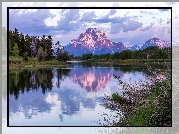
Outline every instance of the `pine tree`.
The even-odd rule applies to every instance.
[[[13,51],[12,52],[13,56],[18,57],[19,55],[19,51],[18,44],[16,42],[13,48]]]

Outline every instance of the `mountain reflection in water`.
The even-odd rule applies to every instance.
[[[86,89],[87,92],[96,92],[101,89],[104,89],[108,81],[110,81],[112,78],[114,73],[120,76],[121,78],[123,75],[123,73],[121,71],[115,72],[114,71],[112,68],[102,68],[104,69],[98,68],[85,68],[82,70],[72,70],[69,72],[69,76],[72,81],[73,82],[79,84],[82,88]]]

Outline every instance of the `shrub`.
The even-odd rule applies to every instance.
[[[120,97],[120,95],[116,93],[111,96],[106,96],[106,94],[104,98],[104,102],[102,105],[107,108],[109,108],[118,112],[118,116],[122,114],[124,116],[121,116],[120,120],[116,121],[113,120],[112,126],[171,126],[172,115],[171,106],[172,105],[171,100],[171,70],[168,65],[168,68],[164,70],[165,69],[155,69],[155,71],[152,71],[152,68],[147,67],[149,71],[154,75],[147,77],[147,80],[151,80],[150,81],[142,81],[142,80],[138,83],[131,84],[125,83],[121,81],[119,76],[114,75],[115,79],[117,79],[119,84],[123,89],[123,93]],[[106,122],[109,124],[110,120]],[[157,77],[162,76],[159,78]]]

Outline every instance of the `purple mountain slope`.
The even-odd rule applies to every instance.
[[[120,52],[124,50],[130,50],[132,51],[137,50],[141,50],[151,46],[157,46],[160,48],[170,47],[170,44],[166,42],[154,37],[145,42],[141,47],[137,45],[132,45],[134,46],[127,47],[121,42],[113,42],[108,39],[105,34],[106,33],[101,32],[95,28],[88,28],[85,32],[80,34],[78,38],[76,39],[71,40],[71,42],[65,46],[64,45],[64,50],[68,51],[70,53],[68,54],[73,54],[76,56],[81,56],[86,53],[98,54],[104,54],[108,53],[112,54],[116,52]]]
[[[115,52],[120,52],[127,49],[123,44],[122,42],[113,42],[108,39],[105,35],[106,34],[101,32],[95,28],[88,28],[85,33],[81,33],[77,39],[70,40],[72,41],[64,47],[64,50],[68,51],[70,54],[74,54],[76,56],[81,56],[81,55],[86,53],[101,54],[111,53],[111,54]]]

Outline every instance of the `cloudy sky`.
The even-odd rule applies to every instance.
[[[87,28],[96,28],[102,32],[106,32],[105,33],[108,39],[115,42],[123,42],[125,46],[138,45],[142,45],[149,39],[153,37],[159,38],[167,42],[171,42],[171,10],[163,9],[79,9],[70,9],[70,5],[71,6],[99,6],[99,3],[87,3],[86,5],[81,3],[63,3],[65,2],[57,3],[35,3],[34,2],[21,4],[17,3],[10,3],[11,6],[42,6],[46,7],[57,6],[68,6],[69,9],[40,9],[30,10],[14,9],[10,9],[9,16],[9,26],[10,30],[14,30],[16,28],[24,34],[35,35],[39,36],[46,35],[46,36],[51,35],[53,39],[53,43],[60,41],[62,45],[68,44],[72,39],[76,39],[80,34],[85,32]],[[113,3],[101,3],[100,6],[117,6],[122,7],[127,6],[131,8],[132,4]],[[169,6],[177,4],[175,3],[166,3],[162,3],[155,6]],[[152,6],[151,3],[139,3],[139,6],[148,7]],[[174,12],[173,18],[178,19],[179,15]],[[2,24],[7,25],[5,20]],[[4,3],[4,7],[7,5]]]

